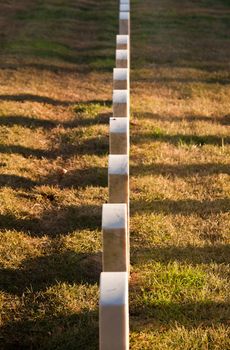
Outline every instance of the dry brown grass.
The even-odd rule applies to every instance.
[[[8,349],[96,349],[98,345],[98,281],[101,268],[101,204],[107,202],[108,121],[111,114],[112,72],[117,24],[117,5],[111,0],[105,5],[96,1],[63,2],[58,0],[22,2],[10,1],[1,4],[0,25],[2,36],[0,63],[0,290],[1,327],[0,348]],[[227,1],[215,2],[211,0],[176,2],[166,1],[134,1],[132,7],[133,24],[132,39],[131,200],[131,251],[132,273],[130,284],[131,349],[230,350],[229,311],[230,184],[230,150],[229,127],[230,87],[228,23],[230,9]]]

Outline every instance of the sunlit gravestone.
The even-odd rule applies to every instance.
[[[100,350],[129,350],[129,320],[128,297],[128,272],[102,272],[100,280],[100,291],[99,312],[100,334]]]
[[[113,73],[113,86],[114,90],[129,90],[129,70],[126,68],[114,68]]]
[[[99,305],[100,313],[100,350],[129,350],[129,344],[128,282],[129,278],[130,262],[129,229],[129,150],[130,146],[129,135],[130,103],[130,0],[120,0],[119,9],[119,33],[116,37],[116,65],[113,71],[113,95],[112,100],[113,116],[110,120],[109,139],[109,154],[108,175],[109,203],[103,205],[102,214],[102,229],[103,251],[102,257],[103,267],[100,283],[100,301]]]
[[[127,35],[117,35],[116,38],[116,49],[119,50],[129,50],[129,36]]]
[[[129,94],[128,90],[113,90],[113,117],[122,117],[129,118]]]
[[[120,12],[129,12],[130,10],[130,5],[128,4],[120,4]]]
[[[129,35],[130,33],[130,13],[128,12],[120,12],[119,17],[119,34],[122,35]]]
[[[116,68],[128,68],[129,70],[129,51],[127,50],[116,50]]]
[[[112,155],[129,154],[129,122],[128,118],[110,118],[110,135],[109,139],[110,149],[110,154]]]
[[[127,155],[109,155],[108,181],[109,183],[109,203],[128,203],[129,199],[129,156]]]
[[[108,272],[124,271],[127,272],[129,267],[128,265],[129,261],[128,256],[128,245],[127,222],[127,204],[123,203],[119,204],[115,203],[115,204],[103,204],[102,219],[103,245],[103,271]]]

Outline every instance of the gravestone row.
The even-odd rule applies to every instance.
[[[116,67],[113,72],[113,116],[110,120],[109,160],[108,171],[109,203],[104,205],[102,210],[103,268],[100,279],[99,323],[100,335],[100,350],[129,350],[129,323],[128,288],[130,263],[129,230],[129,128],[130,106],[130,0],[120,0],[119,9],[119,34],[116,38]]]

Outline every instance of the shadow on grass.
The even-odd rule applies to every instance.
[[[8,145],[0,144],[0,153],[5,154],[17,154],[21,155],[26,158],[34,157],[40,159],[45,158],[50,159],[54,159],[56,158],[56,154],[55,151],[44,150],[40,149],[35,149],[19,145],[16,145],[12,144]]]
[[[35,102],[43,104],[48,104],[54,106],[62,106],[67,107],[73,105],[73,106],[77,103],[79,102],[75,101],[65,101],[52,98],[51,98],[47,96],[43,96],[31,94],[21,94],[13,95],[4,94],[0,95],[0,101],[5,101],[26,102]],[[111,107],[111,100],[94,100],[96,99],[92,100],[80,102],[81,106],[87,106],[95,104],[100,105],[101,107],[105,106],[106,107]],[[20,123],[20,118],[26,118],[22,116],[18,116],[18,120]],[[37,120],[37,124],[38,123],[43,121]],[[46,121],[52,123],[52,121]],[[10,118],[9,121],[10,123]]]
[[[97,155],[99,156],[108,154],[109,146],[109,136],[100,136],[96,137],[91,137],[87,139],[82,138],[76,139],[75,144],[62,141],[57,145],[59,146],[46,150],[11,144],[9,145],[0,144],[0,153],[7,154],[18,154],[26,158],[34,157],[40,159],[44,158],[49,159],[55,159],[58,157],[65,159],[75,155]],[[138,145],[141,143],[150,143],[156,141],[170,143],[177,146],[180,145],[192,145],[203,146],[208,144],[213,145],[222,146],[230,144],[230,137],[222,137],[214,135],[201,136],[193,135],[161,135],[152,133],[152,134],[137,135],[133,134],[132,139],[132,144]],[[86,122],[91,124],[92,120],[91,119]],[[83,124],[87,124],[84,121]]]
[[[159,77],[152,77],[144,78],[138,75],[138,76],[134,81],[138,82],[138,83],[142,82],[151,83],[169,83],[184,84],[197,83],[210,84],[229,85],[230,83],[230,79],[228,78],[218,78],[214,77],[206,78],[199,78],[183,77],[185,78],[177,77],[169,77],[165,76]]]
[[[49,176],[39,183],[39,185],[56,185],[61,188],[83,188],[89,186],[106,187],[108,184],[108,169],[100,167],[92,167],[83,169],[71,171],[61,177],[58,174],[54,173]]]
[[[16,230],[20,231],[25,232],[32,236],[36,236],[49,235],[50,237],[54,237],[61,234],[67,234],[73,232],[77,230],[85,230],[83,229],[92,230],[99,229],[101,224],[101,206],[91,205],[73,206],[74,205],[62,208],[55,208],[43,212],[40,218],[31,217],[23,219],[15,217],[14,215],[8,214],[0,214],[0,230]]]
[[[69,315],[65,314],[57,316],[48,314],[41,318],[32,320],[29,317],[23,321],[17,321],[17,320],[10,322],[0,329],[1,340],[0,342],[2,350],[24,350],[39,349],[50,350],[54,349],[61,350],[73,350],[80,349],[95,350],[98,346],[98,310],[93,310],[86,309],[80,312],[73,313]]]
[[[5,174],[0,175],[0,187],[10,187],[14,189],[32,189],[37,186],[49,185],[56,186],[59,188],[84,188],[88,186],[106,187],[108,184],[108,172],[107,168],[97,167],[91,167],[89,168],[79,169],[67,172],[66,174],[60,173],[57,171],[52,173],[48,176],[44,178],[40,181],[33,181],[25,177],[15,175],[11,175]]]
[[[17,189],[21,188],[26,189],[30,189],[37,185],[37,183],[36,182],[24,177],[10,174],[11,175],[6,174],[2,174],[1,176],[0,174],[0,188],[3,187],[10,187],[13,189]]]
[[[148,248],[148,247],[133,248],[131,261],[133,265],[143,263],[160,262],[166,264],[172,262],[177,262],[195,265],[200,264],[208,264],[212,263],[225,264],[230,264],[230,245],[217,244],[215,245],[209,245],[201,247],[190,246],[180,247],[173,246],[165,247],[160,247],[160,246]]]
[[[176,215],[177,214],[188,215],[195,214],[199,216],[204,218],[208,215],[213,214],[229,212],[230,204],[230,198],[222,198],[224,199],[208,200],[204,200],[202,201],[189,199],[187,200],[168,200],[170,199],[161,200],[143,201],[145,200],[135,201],[131,202],[131,212],[150,212],[157,213],[172,214]]]
[[[48,97],[35,95],[25,94],[20,95],[0,95],[0,100],[5,100],[21,102],[30,101],[37,102],[54,105],[56,106],[61,105],[67,106],[71,105],[75,113],[74,118],[68,121],[41,119],[37,119],[32,117],[20,115],[15,115],[1,116],[0,121],[0,126],[4,126],[11,127],[16,125],[24,127],[34,128],[38,128],[51,129],[60,126],[66,129],[70,129],[85,126],[104,124],[108,125],[110,116],[112,116],[112,104],[111,100],[93,100],[77,102],[75,101],[66,101],[56,100]],[[109,108],[111,112],[106,112],[104,111]]]
[[[0,62],[0,68],[4,70],[8,69],[13,70],[17,70],[22,68],[27,69],[34,69],[40,71],[46,71],[56,73],[58,74],[63,73],[67,73],[65,74],[71,73],[73,74],[77,72],[79,74],[78,69],[76,65],[72,66],[64,65],[60,65],[53,63],[39,62],[41,63],[31,62],[26,62],[26,61],[18,63],[4,62]]]
[[[199,146],[208,145],[215,145],[220,146],[228,144],[230,144],[230,137],[228,136],[206,135],[200,136],[202,135],[177,134],[173,135],[156,132],[157,133],[153,132],[152,133],[134,134],[133,132],[132,141],[135,145],[136,144],[152,142],[156,141],[169,143],[175,145],[195,145]]]
[[[86,139],[82,139],[76,140],[75,144],[63,142],[59,143],[58,147],[51,148],[47,150],[40,149],[11,144],[9,145],[0,144],[0,153],[5,154],[17,154],[22,156],[26,158],[31,158],[44,159],[42,158],[51,159],[55,159],[58,157],[62,157],[62,159],[65,159],[75,155],[99,155],[97,156],[106,155],[109,151],[109,140],[108,136],[93,137]]]
[[[36,119],[31,117],[27,117],[22,115],[13,115],[11,116],[1,116],[0,119],[0,126],[8,126],[6,127],[19,126],[33,128],[42,128],[51,129],[56,127],[61,124],[56,121],[50,120],[40,119]]]
[[[36,102],[44,104],[47,104],[55,106],[68,106],[74,104],[74,102],[70,101],[63,101],[51,98],[46,96],[42,96],[30,94],[20,94],[16,95],[0,95],[0,101],[6,101],[25,102]]]
[[[230,125],[230,114],[228,114],[222,117],[195,115],[193,116],[187,115],[183,117],[177,117],[163,116],[155,113],[145,112],[137,112],[133,114],[134,117],[138,119],[148,119],[156,121],[165,122],[172,122],[170,123],[176,122],[180,123],[185,121],[188,122],[206,122],[225,125]]]
[[[208,163],[201,164],[197,163],[191,164],[163,164],[165,163],[159,164],[153,164],[147,165],[131,166],[130,173],[134,176],[157,175],[169,176],[176,177],[188,177],[194,175],[204,176],[208,176],[216,174],[226,174],[230,175],[230,167],[228,164]]]
[[[10,116],[0,116],[0,126],[5,126],[9,127],[18,126],[27,127],[33,129],[38,128],[51,129],[55,128],[59,126],[66,128],[75,128],[83,126],[102,125],[104,124],[107,125],[109,124],[109,119],[112,114],[108,113],[100,113],[94,117],[84,117],[78,116],[71,120],[72,121],[63,122],[56,120],[35,119],[35,118],[23,116],[18,116],[14,115]]]
[[[57,172],[50,173],[50,175],[40,181],[33,181],[28,178],[11,174],[4,174],[0,175],[0,187],[10,187],[14,189],[33,189],[34,186],[50,185],[58,186],[60,188],[83,188],[89,186],[93,186],[106,187],[108,183],[107,177],[108,173],[107,168],[97,167],[91,167],[89,168],[81,169],[70,171],[65,174],[61,174]],[[218,174],[225,174],[230,175],[230,168],[228,164],[209,163],[211,164],[187,164],[183,165],[179,164],[174,165],[168,164],[155,164],[147,165],[131,166],[130,173],[134,176],[159,175],[174,177],[187,177],[195,175],[204,176],[208,176]]]
[[[57,283],[63,283],[63,282],[71,284],[77,283],[78,284],[84,283],[91,284],[99,283],[99,279],[102,269],[101,258],[101,254],[89,254],[77,253],[74,251],[69,250],[64,252],[25,260],[20,267],[20,269],[0,269],[0,290],[10,293],[21,295],[28,289],[31,289],[35,292],[43,290]]]
[[[189,302],[155,301],[150,297],[148,302],[148,291],[145,292],[145,302],[135,305],[136,304],[130,306],[130,313],[131,319],[141,320],[143,325],[141,329],[150,327],[152,322],[160,324],[168,325],[170,327],[175,322],[179,325],[183,325],[190,328],[200,326],[211,326],[223,323],[227,325],[229,322],[229,303],[221,302],[208,301]],[[131,289],[130,294],[132,300],[132,294],[136,293],[140,293],[140,291],[134,290]]]
[[[62,126],[66,128],[73,128],[81,126],[85,126],[100,125],[109,125],[109,119],[112,115],[112,113],[99,113],[98,116],[94,117],[90,116],[84,117],[76,117],[76,118],[69,122],[64,123]]]
[[[87,139],[80,139],[73,144],[69,143],[61,142],[59,145],[58,149],[56,150],[56,154],[55,159],[58,155],[58,157],[62,157],[64,159],[74,155],[95,155],[100,156],[108,154],[109,150],[109,137],[107,136],[102,136],[100,135],[96,137],[91,137]],[[51,158],[54,152],[50,152],[49,158]]]
[[[54,73],[59,74],[72,74],[76,73],[83,76],[92,72],[98,72],[111,73],[115,64],[115,42],[112,41],[113,47],[109,48],[111,50],[107,58],[108,48],[102,43],[101,49],[92,53],[90,46],[88,50],[88,55],[81,55],[78,47],[76,50],[72,49],[72,55],[61,55],[53,53],[52,52],[50,56],[48,52],[44,55],[40,52],[29,52],[25,55],[21,52],[14,53],[19,57],[19,63],[4,62],[0,61],[0,69],[4,69],[17,70],[22,69],[35,70],[43,72],[45,71]],[[116,34],[115,32],[111,32],[111,37],[107,40],[110,41],[112,36]],[[37,60],[45,60],[38,63],[34,62]],[[99,51],[103,53],[100,55],[96,55]],[[58,60],[60,64],[56,63]],[[23,60],[21,59],[23,56]]]

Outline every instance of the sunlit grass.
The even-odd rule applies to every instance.
[[[50,0],[46,3],[22,1],[12,8],[2,3],[0,17],[3,30],[0,64],[6,69],[0,71],[1,86],[0,97],[0,303],[1,325],[0,346],[4,349],[98,349],[98,297],[101,266],[101,206],[108,201],[107,175],[109,118],[112,112],[112,69],[115,63],[115,37],[118,27],[118,6],[112,1],[104,3],[83,0],[78,3],[71,1]],[[132,4],[131,139],[130,171],[131,175],[131,223],[130,335],[131,349],[188,350],[224,350],[230,348],[229,317],[230,196],[229,165],[230,153],[229,128],[230,89],[228,24],[229,20],[229,1],[203,0],[197,3],[188,0],[183,3],[169,0],[158,2],[134,0]]]

